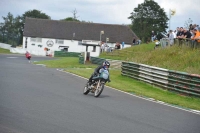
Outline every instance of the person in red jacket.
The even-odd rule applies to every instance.
[[[25,54],[26,57],[29,61],[30,63],[31,55],[27,50]]]

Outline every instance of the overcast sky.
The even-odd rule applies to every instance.
[[[2,16],[7,16],[8,12],[14,15],[14,17],[24,14],[27,11],[35,9],[40,11],[50,16],[52,20],[58,20],[73,16],[73,12],[76,8],[77,12],[78,20],[91,21],[94,23],[117,24],[131,24],[131,20],[128,18],[135,7],[144,2],[144,0],[0,0],[0,22],[3,22]],[[174,29],[179,26],[183,27],[185,22],[190,18],[195,24],[200,24],[200,1],[198,0],[154,0],[156,2],[160,5],[161,8],[164,8],[167,15],[169,14],[169,9],[176,9],[176,14],[171,19],[171,29],[175,30]]]

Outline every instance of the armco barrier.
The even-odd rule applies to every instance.
[[[90,60],[93,64],[96,64],[101,65],[106,59],[95,57],[91,57]]]
[[[101,58],[97,57],[91,57],[90,60],[93,64],[97,64],[100,65],[106,60],[107,62],[108,60],[111,66],[112,67],[110,68],[121,69],[121,67],[122,61],[118,60],[114,60]]]
[[[77,56],[81,55],[81,53],[71,52],[59,51],[55,51],[54,53],[54,57],[79,57]]]
[[[156,67],[140,64],[129,62],[122,62],[122,75],[126,76],[139,80],[158,86],[162,88],[172,90],[177,92],[182,93],[189,95],[200,97],[200,76],[196,75],[191,75],[186,73],[173,71]]]
[[[79,64],[85,64],[84,57],[80,55],[79,58]]]

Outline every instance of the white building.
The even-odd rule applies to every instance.
[[[91,23],[76,22],[68,21],[63,21],[43,19],[30,18],[26,18],[25,22],[23,38],[23,49],[27,50],[33,54],[40,55],[52,54],[56,51],[63,50],[69,52],[87,52],[91,56],[99,56],[100,52],[100,42],[102,41],[107,42],[108,46],[114,47],[116,42],[125,42],[124,48],[132,46],[132,38],[137,36],[133,32],[128,26],[120,25],[103,24]],[[46,51],[47,48],[50,51]]]

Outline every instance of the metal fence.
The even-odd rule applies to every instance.
[[[85,64],[84,57],[80,55],[79,56],[79,64]]]
[[[142,64],[139,64],[131,62],[122,62],[122,75],[126,76],[139,80],[158,86],[162,88],[178,92],[183,94],[195,96],[200,97],[200,75],[192,75],[187,73],[174,71],[146,65]]]
[[[78,56],[82,54],[81,53],[71,52],[59,51],[55,51],[54,53],[54,57],[80,57]]]
[[[174,45],[183,46],[187,46],[193,48],[200,48],[200,42],[199,42],[196,40],[194,40],[185,38],[183,39],[174,39]],[[168,46],[170,46],[169,43],[169,39],[167,38],[162,38],[160,41],[160,45],[163,49],[164,48]]]

